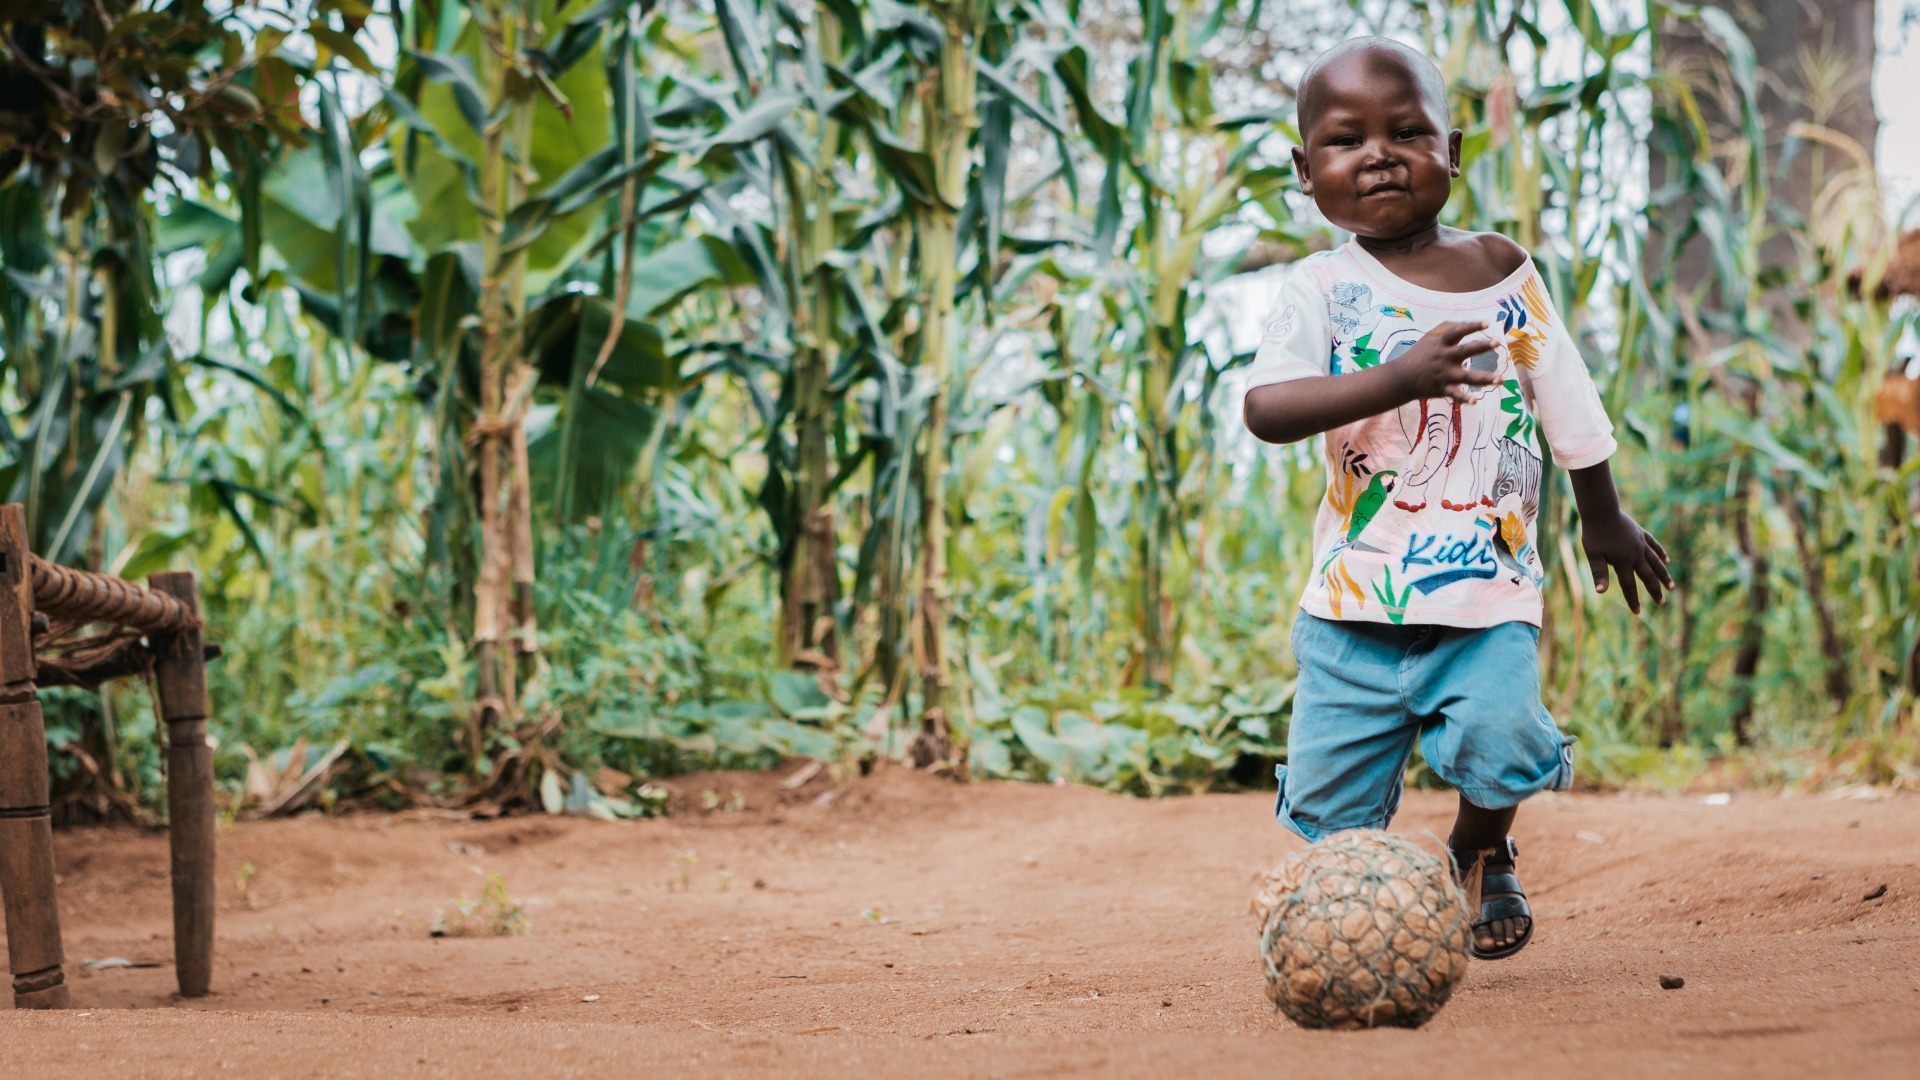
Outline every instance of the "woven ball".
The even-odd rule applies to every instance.
[[[1444,861],[1400,837],[1376,830],[1342,832],[1287,857],[1261,879],[1254,904],[1260,915],[1268,997],[1292,1020],[1307,1028],[1419,1027],[1444,1006],[1469,963],[1470,919],[1464,895]]]

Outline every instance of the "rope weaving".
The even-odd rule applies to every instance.
[[[1269,999],[1294,1022],[1309,1028],[1418,1027],[1443,1007],[1469,962],[1470,919],[1464,896],[1444,861],[1400,837],[1373,829],[1340,833],[1287,857],[1264,877],[1254,901],[1262,919],[1262,947]]]
[[[34,607],[68,622],[105,622],[145,631],[182,631],[199,625],[200,620],[177,598],[117,577],[64,567],[34,556],[30,560]]]
[[[42,687],[67,686],[91,688],[128,676],[151,677],[154,658],[146,647],[139,632],[117,629],[110,632],[52,644],[60,645],[59,651],[39,654],[36,661],[38,671],[36,682]]]

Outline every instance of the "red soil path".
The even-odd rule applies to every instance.
[[[1725,807],[1690,798],[1542,797],[1520,817],[1522,864],[1541,922],[1535,943],[1514,961],[1476,964],[1440,1017],[1422,1031],[1319,1033],[1296,1030],[1265,1003],[1248,898],[1254,873],[1295,846],[1256,795],[1137,801],[1081,789],[945,782],[894,770],[835,789],[824,777],[785,792],[774,775],[721,775],[675,782],[692,808],[670,819],[627,825],[533,817],[491,823],[371,816],[244,823],[223,834],[217,993],[194,1003],[172,999],[165,838],[131,831],[71,831],[57,840],[74,1012],[0,1014],[0,1076],[685,1075],[1206,1076],[1661,1075],[1912,1077],[1920,1074],[1920,814],[1912,797],[1864,801],[1738,795]],[[431,920],[483,886],[473,866],[499,873],[533,924],[526,937],[430,937]],[[1413,794],[1398,825],[1410,834],[1445,831],[1450,797]],[[81,960],[112,956],[162,967],[80,971]],[[1663,992],[1658,974],[1684,975],[1684,989]]]

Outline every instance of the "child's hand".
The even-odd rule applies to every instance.
[[[1662,590],[1673,591],[1674,585],[1668,570],[1668,556],[1657,540],[1623,511],[1612,515],[1584,519],[1582,541],[1593,575],[1596,591],[1602,593],[1608,590],[1609,567],[1618,573],[1623,594],[1631,610],[1637,614],[1641,611],[1636,578],[1643,582],[1656,604],[1664,602]]]
[[[1488,330],[1488,323],[1452,321],[1441,324],[1425,335],[1410,350],[1390,364],[1403,379],[1402,384],[1411,401],[1442,397],[1465,403],[1474,400],[1468,388],[1494,386],[1500,381],[1496,372],[1476,370],[1465,365],[1468,359],[1493,350],[1493,342],[1483,337],[1470,337]]]

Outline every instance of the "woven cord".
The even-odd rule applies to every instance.
[[[199,625],[199,619],[177,598],[117,577],[57,565],[34,556],[31,561],[34,608],[71,623],[105,622],[146,631],[180,631]]]
[[[1467,964],[1470,918],[1462,892],[1443,861],[1399,836],[1376,831],[1342,833],[1292,856],[1270,879],[1274,900],[1263,915],[1262,946],[1270,999],[1300,1025],[1316,1028],[1418,1026],[1444,1006]]]

